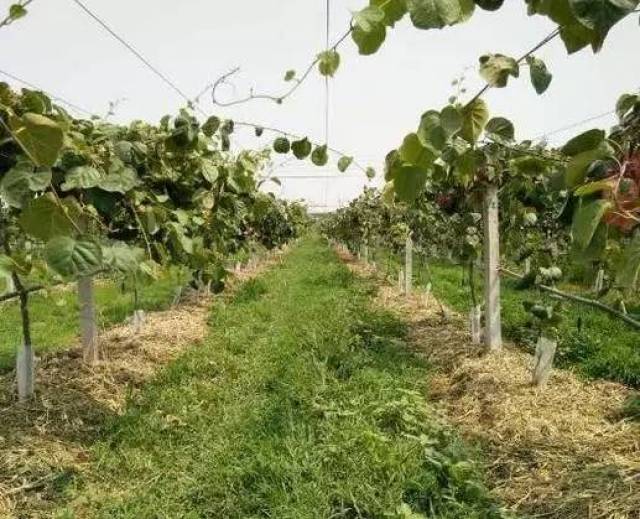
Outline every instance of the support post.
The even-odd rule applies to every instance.
[[[598,294],[603,290],[604,284],[604,271],[603,269],[599,269],[597,273],[594,285],[594,291],[597,295]]]
[[[78,279],[78,296],[80,311],[80,324],[83,349],[83,355],[86,363],[93,364],[99,361],[100,357],[96,319],[95,300],[93,278],[89,276],[85,276]]]
[[[409,234],[406,239],[405,250],[405,293],[407,296],[411,294],[412,289],[413,273],[413,241],[411,235]]]
[[[480,344],[482,340],[481,315],[482,314],[481,307],[478,305],[472,307],[470,311],[469,317],[471,338],[473,344]]]
[[[500,297],[500,278],[499,225],[498,187],[494,184],[489,184],[486,189],[485,193],[483,219],[484,223],[484,247],[485,281],[484,287],[485,297],[485,326],[484,341],[487,348],[492,351],[499,351],[502,346]]]
[[[557,341],[541,335],[538,340],[535,352],[532,381],[533,385],[540,387],[544,386],[547,382],[551,374],[555,355],[557,347]]]
[[[530,274],[531,270],[531,260],[528,256],[525,260],[524,265],[524,271],[525,275],[526,275]]]
[[[405,277],[403,269],[400,269],[398,273],[398,290],[401,294],[404,291]]]

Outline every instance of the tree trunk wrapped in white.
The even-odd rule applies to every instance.
[[[407,295],[411,294],[412,289],[413,271],[413,241],[411,235],[406,237],[405,254],[405,294]]]
[[[100,356],[96,315],[94,287],[93,279],[90,275],[78,279],[78,293],[80,312],[80,323],[84,361],[90,364],[94,364],[100,360]]]

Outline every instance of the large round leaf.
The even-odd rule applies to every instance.
[[[486,104],[482,99],[478,98],[464,107],[463,112],[463,124],[461,132],[461,136],[470,143],[476,142],[482,133],[489,119],[489,112]]]
[[[38,166],[49,167],[53,166],[56,162],[63,144],[63,130],[56,122],[42,115],[34,113],[27,113],[20,117],[10,117],[9,124],[14,136],[18,143],[22,148],[27,156]]]
[[[77,239],[69,236],[59,236],[49,241],[46,245],[44,255],[48,265],[56,272],[63,276],[73,277],[85,275],[93,273],[101,267],[102,263],[102,251],[100,245],[91,239],[83,237]]]
[[[291,144],[291,149],[294,155],[297,159],[302,160],[306,159],[311,153],[312,149],[312,145],[310,141],[305,136],[305,138],[295,141]]]
[[[407,0],[407,7],[413,23],[415,27],[422,29],[442,28],[449,25],[452,25],[466,21],[472,16],[475,6],[473,0]]]
[[[32,201],[22,212],[19,221],[21,228],[29,235],[39,240],[46,241],[56,236],[73,234],[73,226],[69,219],[52,194],[47,194]]]

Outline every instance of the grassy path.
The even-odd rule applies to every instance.
[[[469,452],[432,412],[424,395],[429,370],[406,350],[406,325],[391,315],[370,309],[374,286],[354,277],[318,239],[311,238],[294,247],[282,264],[256,280],[247,282],[231,299],[217,301],[211,312],[209,338],[170,366],[131,403],[127,412],[107,427],[85,472],[59,489],[63,505],[56,517],[129,518],[267,518],[289,519],[354,518],[500,518],[488,500]]]

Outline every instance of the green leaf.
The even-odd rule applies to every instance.
[[[138,247],[131,247],[124,243],[119,242],[107,247],[102,247],[103,261],[104,265],[110,269],[125,274],[133,274],[137,272],[144,258],[144,250]]]
[[[9,9],[9,16],[14,20],[16,20],[22,18],[27,15],[27,11],[23,5],[19,4],[12,4]]]
[[[606,191],[613,191],[615,182],[614,178],[608,178],[586,184],[581,186],[574,191],[575,196],[582,197],[594,194],[599,192]]]
[[[296,75],[296,71],[294,70],[287,70],[284,77],[284,81],[288,82],[293,80],[294,79]]]
[[[384,13],[384,19],[383,21],[385,25],[392,27],[406,15],[407,9],[406,0],[370,0],[370,5],[382,9]]]
[[[475,7],[473,0],[407,0],[407,7],[411,17],[412,22],[414,26],[420,29],[427,29],[442,28],[446,26],[461,23],[468,20],[473,14]]]
[[[453,106],[449,105],[442,110],[440,114],[440,123],[442,127],[449,136],[457,132],[462,128],[463,122],[463,117],[461,111],[457,108]]]
[[[470,149],[461,155],[456,161],[455,176],[459,183],[464,187],[469,186],[474,180],[477,170],[476,150]]]
[[[585,250],[589,245],[604,215],[613,205],[611,201],[603,199],[597,199],[589,201],[583,199],[574,216],[572,227],[572,234],[575,246],[579,250]]]
[[[590,166],[596,161],[612,157],[615,153],[612,147],[604,140],[597,148],[580,153],[572,157],[567,166],[565,180],[565,185],[569,188],[573,188],[583,183]]]
[[[553,76],[548,70],[544,61],[533,56],[526,57],[530,72],[530,78],[536,92],[540,94],[544,93],[548,88],[552,80]]]
[[[413,202],[424,188],[428,179],[429,171],[415,166],[409,166],[406,165],[398,167],[393,176],[394,189],[401,200],[408,202]]]
[[[586,27],[593,30],[604,38],[612,27],[618,22],[636,9],[638,5],[638,0],[569,0],[572,11],[579,22]]]
[[[481,8],[488,11],[495,11],[501,8],[504,4],[504,0],[474,0],[476,4]]]
[[[69,277],[73,277],[91,274],[98,270],[102,264],[102,250],[98,243],[87,237],[74,238],[67,236],[58,236],[49,241],[45,246],[44,255],[47,264],[56,272],[62,276]]]
[[[65,175],[65,181],[61,186],[62,191],[69,191],[75,189],[89,189],[98,186],[103,177],[103,175],[98,169],[91,166],[78,166],[72,169]]]
[[[629,244],[625,248],[620,266],[616,275],[616,285],[625,290],[637,290],[640,271],[640,234],[636,233]]]
[[[348,168],[349,168],[353,161],[353,158],[348,156],[342,156],[338,161],[337,166],[339,171],[342,173],[346,172]]]
[[[570,156],[574,156],[584,152],[596,149],[606,138],[606,134],[604,130],[594,129],[583,133],[573,138],[563,146],[561,150],[563,154]]]
[[[485,129],[486,133],[496,135],[506,140],[513,140],[515,137],[515,129],[513,123],[507,119],[502,117],[495,117],[490,120],[487,124]]]
[[[625,117],[636,105],[640,105],[640,95],[636,94],[627,94],[622,95],[618,100],[616,106],[616,113],[621,122]]]
[[[203,160],[201,167],[201,173],[204,179],[208,181],[211,184],[215,184],[219,177],[220,173],[219,169],[212,161],[208,160]]]
[[[311,160],[313,164],[320,167],[326,165],[328,161],[328,149],[326,144],[322,146],[317,146],[313,151],[311,156]]]
[[[276,153],[283,154],[289,153],[291,146],[290,141],[285,137],[282,136],[275,139],[273,143],[273,148]]]
[[[374,168],[372,167],[367,167],[365,173],[366,177],[370,180],[374,179],[376,176],[376,172]]]
[[[42,241],[46,241],[56,236],[65,236],[73,234],[73,226],[64,211],[57,202],[52,194],[48,193],[32,201],[27,206],[22,212],[18,222],[21,228],[28,234],[33,237]]]
[[[29,178],[31,174],[32,168],[25,164],[18,164],[6,173],[0,182],[0,198],[8,205],[15,208],[21,208],[27,199],[31,196],[31,192]]]
[[[28,113],[20,117],[11,117],[9,121],[9,125],[17,142],[24,151],[27,156],[38,166],[45,167],[50,167],[54,165],[58,157],[63,145],[63,130],[56,122],[42,115],[33,113]]]
[[[357,12],[353,16],[352,25],[354,29],[357,28],[367,33],[374,31],[378,26],[384,22],[385,16],[385,12],[381,8],[374,5],[371,5]]]
[[[340,56],[338,52],[333,49],[321,52],[318,56],[318,67],[321,75],[331,77],[333,77],[339,67],[340,63]]]
[[[136,171],[125,165],[120,161],[113,161],[106,176],[101,179],[97,187],[108,192],[116,192],[124,194],[133,189],[140,183]]]
[[[461,136],[468,142],[472,144],[476,142],[482,133],[489,119],[489,112],[486,104],[482,99],[478,98],[464,107],[463,112],[463,124],[461,132]]]
[[[419,128],[417,134],[421,142],[425,146],[429,146],[437,150],[443,149],[447,142],[448,135],[441,123],[440,113],[434,110],[431,110],[424,113],[421,117]]]
[[[356,44],[361,55],[371,55],[377,52],[386,39],[386,28],[384,24],[378,23],[372,30],[367,32],[356,26],[352,29],[352,38]]]
[[[291,149],[295,157],[299,160],[303,160],[307,158],[311,153],[312,149],[312,145],[310,141],[305,136],[305,138],[295,141],[291,144]]]
[[[437,156],[428,148],[423,146],[417,134],[411,133],[405,137],[402,145],[398,150],[400,158],[406,163],[424,169],[430,168]]]
[[[490,86],[501,88],[507,85],[509,76],[519,77],[519,65],[515,59],[501,54],[490,54],[479,57],[480,65],[480,74]]]
[[[217,132],[220,127],[221,123],[220,119],[216,116],[210,116],[202,126],[201,128],[203,132],[207,137],[211,137]]]
[[[256,138],[257,137],[261,137],[264,131],[264,128],[257,126],[254,129]]]

